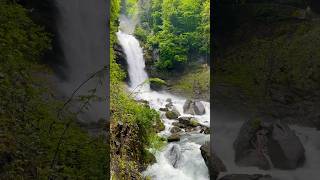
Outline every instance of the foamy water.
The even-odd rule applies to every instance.
[[[198,131],[193,133],[183,133],[180,142],[168,143],[165,148],[156,153],[155,155],[157,162],[147,168],[147,169],[143,174],[157,180],[208,180],[209,178],[208,170],[201,155],[200,146],[209,140],[210,135],[200,134]],[[171,135],[170,131],[172,127],[172,123],[177,121],[168,119],[164,116],[164,112],[159,111],[159,108],[164,107],[168,103],[166,99],[170,98],[174,106],[175,106],[182,116],[192,116],[183,113],[183,105],[186,100],[185,98],[172,95],[166,92],[158,92],[150,90],[150,85],[146,83],[148,76],[145,70],[145,63],[143,57],[143,52],[137,39],[133,36],[119,31],[117,34],[118,39],[127,57],[128,69],[129,78],[130,78],[129,90],[134,92],[134,98],[146,100],[149,102],[150,107],[156,110],[160,112],[162,121],[165,126],[165,130],[159,133],[159,136],[167,137]],[[180,155],[179,165],[174,168],[166,156],[168,151],[174,144],[178,147]],[[202,102],[205,107],[206,113],[200,116],[198,115],[194,116],[199,122],[201,124],[210,127],[210,103],[206,102]]]
[[[320,174],[320,132],[313,128],[302,127],[296,126],[290,126],[296,133],[300,139],[305,148],[306,160],[305,164],[301,167],[294,170],[281,170],[277,169],[265,170],[261,170],[256,167],[240,167],[235,164],[235,152],[233,147],[233,143],[237,136],[239,132],[243,122],[235,120],[227,121],[216,118],[214,129],[215,133],[213,137],[214,149],[216,153],[223,161],[228,171],[220,174],[220,178],[221,177],[227,174],[268,174],[277,179],[282,180],[319,180]]]

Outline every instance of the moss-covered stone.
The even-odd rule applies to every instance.
[[[198,122],[199,121],[194,118],[191,118],[190,120],[190,124],[191,126],[196,127],[200,125],[200,123]]]
[[[167,139],[168,142],[171,142],[180,141],[180,135],[176,133],[177,134],[174,134],[170,135]]]
[[[176,111],[172,110],[171,111],[167,111],[165,114],[165,116],[169,119],[177,119],[180,115],[180,113]]]

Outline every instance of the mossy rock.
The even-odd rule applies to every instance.
[[[196,127],[200,125],[200,123],[194,118],[193,117],[190,121],[190,125],[194,127]]]
[[[187,126],[188,125],[178,122],[174,122],[171,124],[180,128],[186,128]]]
[[[180,141],[180,135],[176,133],[177,134],[173,134],[167,138],[167,141],[170,142]]]
[[[165,116],[169,119],[177,119],[180,115],[181,114],[177,111],[173,110],[171,111],[167,111],[165,114]]]
[[[160,132],[164,130],[165,130],[165,126],[163,122],[159,121],[156,125],[155,130],[156,128],[156,132]]]
[[[166,107],[164,108],[159,108],[160,111],[163,111],[166,112],[170,110]]]
[[[172,133],[176,133],[181,132],[181,129],[179,127],[175,126],[173,126],[170,131]]]
[[[145,151],[143,157],[144,162],[143,165],[143,170],[145,170],[148,166],[153,164],[156,163],[156,159],[154,155],[150,152],[149,151]]]

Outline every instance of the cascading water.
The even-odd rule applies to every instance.
[[[200,146],[207,141],[209,141],[210,135],[202,134],[198,132],[194,132],[192,133],[184,133],[181,137],[180,141],[175,143],[170,143],[161,151],[156,153],[156,163],[148,167],[146,171],[143,174],[157,180],[208,180],[209,176],[208,171],[200,151]],[[136,96],[137,99],[147,100],[151,108],[158,110],[166,104],[166,100],[170,97],[172,103],[181,114],[183,116],[191,116],[183,113],[183,105],[186,100],[185,98],[174,96],[166,92],[158,92],[150,90],[149,84],[144,82],[149,78],[145,70],[145,63],[143,57],[143,52],[137,39],[133,36],[120,31],[117,34],[119,42],[123,48],[127,58],[129,78],[131,83],[129,89],[132,91],[139,92]],[[201,102],[205,105],[206,114],[195,116],[201,125],[210,126],[210,103],[206,102]],[[164,113],[160,111],[162,120],[165,125],[165,130],[158,134],[165,137],[172,135],[170,131],[173,126],[172,123],[177,121],[167,119],[164,115]]]
[[[126,55],[127,56],[128,70],[129,75],[130,79],[130,87],[132,90],[138,87],[142,90],[146,90],[146,91],[150,90],[149,82],[145,82],[148,80],[148,76],[144,69],[145,67],[145,63],[143,57],[143,53],[138,40],[133,36],[120,31],[117,34],[118,39],[123,48]]]
[[[73,91],[91,75],[105,67],[107,63],[106,41],[107,37],[106,30],[106,11],[105,9],[107,5],[106,1],[96,0],[55,0],[55,3],[58,10],[58,20],[57,24],[58,30],[58,38],[61,40],[60,45],[63,51],[63,56],[65,63],[62,72],[66,78],[58,81],[57,86],[63,96],[70,97]],[[96,122],[101,119],[106,119],[108,106],[110,104],[103,101],[91,103],[91,109],[78,116],[78,119],[83,122]],[[89,90],[96,88],[96,95],[105,99],[107,88],[106,81],[101,77],[99,81],[98,78],[92,79],[81,88],[76,95],[87,95]],[[79,104],[75,102],[73,108],[77,111]]]

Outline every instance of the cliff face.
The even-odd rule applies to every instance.
[[[312,126],[319,126],[319,114],[314,107],[319,107],[320,73],[319,75],[320,56],[319,52],[320,38],[319,34],[320,24],[318,19],[319,15],[314,11],[314,7],[306,8],[308,5],[312,6],[315,2],[310,1],[307,5],[298,5],[297,1],[276,1],[260,3],[248,1],[249,2],[236,6],[220,3],[221,8],[218,21],[217,40],[215,45],[216,49],[214,53],[216,70],[214,79],[215,85],[213,90],[218,103],[237,107],[243,107],[248,111],[255,112],[263,116],[283,119],[291,123],[302,124]]]

